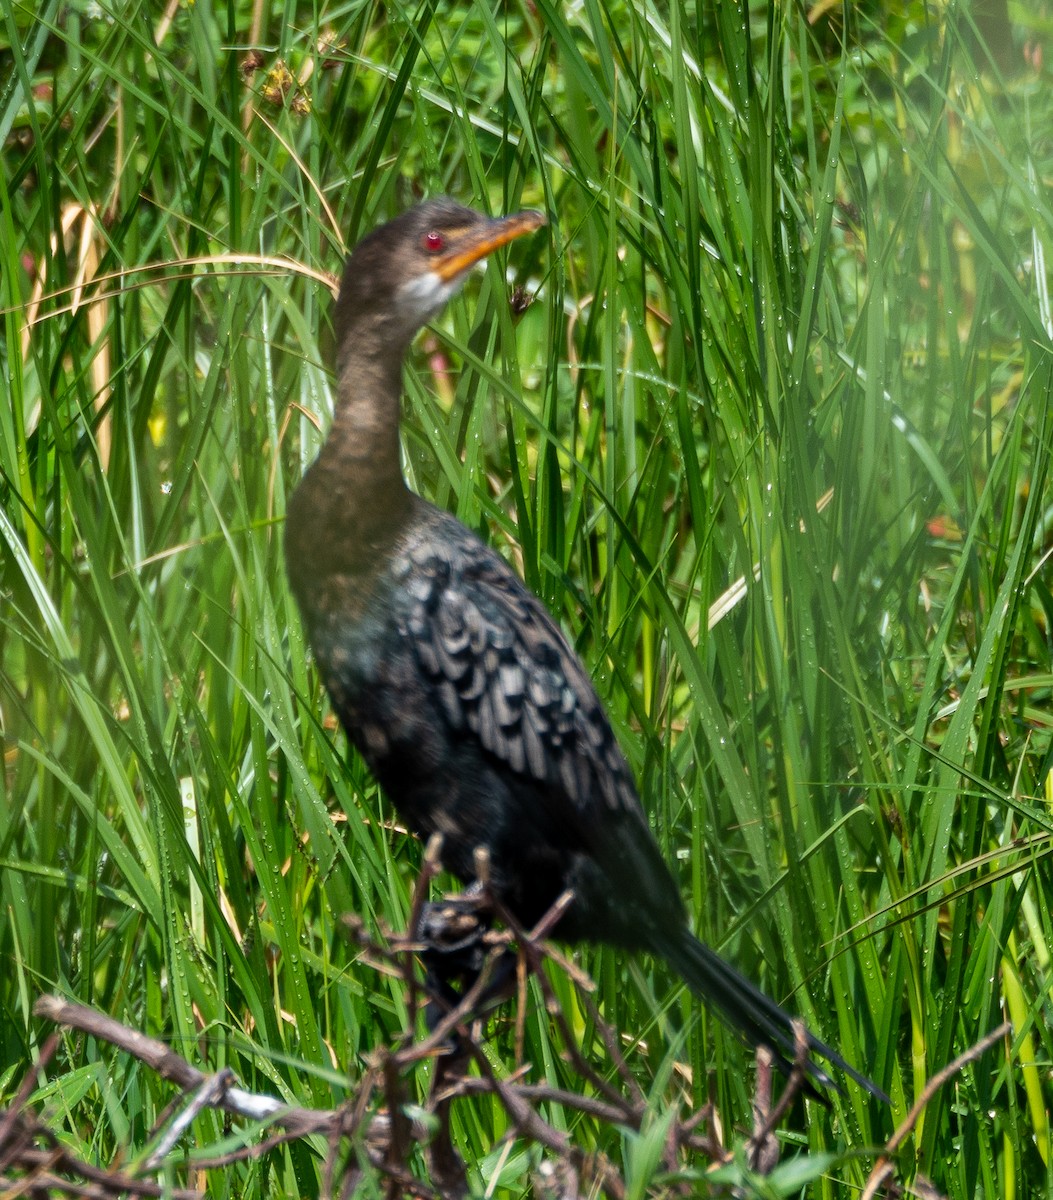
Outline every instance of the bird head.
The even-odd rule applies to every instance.
[[[444,197],[426,201],[371,232],[354,248],[345,266],[336,311],[337,346],[344,347],[365,322],[372,326],[389,352],[400,352],[423,324],[436,315],[461,285],[472,265],[518,236],[534,231],[546,222],[544,215],[526,210],[506,217],[491,218]]]

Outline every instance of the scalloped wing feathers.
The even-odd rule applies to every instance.
[[[453,731],[469,730],[489,752],[515,772],[559,791],[582,816],[595,806],[642,815],[631,774],[590,681],[552,618],[495,554],[478,541],[462,538],[453,543],[426,538],[412,546],[394,563],[394,579],[404,584],[413,600],[403,625],[420,667],[438,693],[445,718]]]

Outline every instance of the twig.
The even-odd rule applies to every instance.
[[[966,1065],[976,1060],[1011,1031],[1011,1023],[1006,1021],[933,1075],[927,1082],[920,1095],[902,1123],[898,1126],[872,1170],[860,1200],[873,1200],[879,1188],[887,1181],[893,1170],[892,1158],[914,1128],[923,1111],[937,1091]]]
[[[143,1062],[157,1074],[188,1091],[199,1090],[209,1077],[193,1066],[162,1042],[127,1027],[113,1019],[86,1006],[50,994],[39,998],[34,1006],[34,1013],[62,1025],[79,1030],[116,1046]],[[273,1097],[252,1093],[235,1086],[225,1090],[216,1107],[251,1120],[280,1119],[285,1127],[302,1135],[326,1131],[335,1117],[332,1111],[311,1110],[288,1105]]]
[[[408,929],[411,936],[415,937],[419,929],[422,912],[426,903],[431,883],[441,868],[441,856],[443,837],[441,833],[434,833],[428,841],[423,858],[421,869],[415,884],[411,901]],[[404,964],[404,977],[409,977],[408,1016],[407,1026],[410,1033],[417,1028],[419,989],[411,962],[407,961]]]
[[[195,1118],[206,1108],[217,1108],[222,1106],[223,1099],[233,1083],[235,1076],[229,1068],[225,1068],[216,1074],[206,1078],[190,1097],[190,1101],[182,1112],[173,1120],[155,1148],[143,1163],[143,1170],[157,1169]]]
[[[200,1112],[207,1107],[280,1126],[260,1141],[213,1159],[195,1159],[195,1167],[227,1166],[308,1134],[323,1134],[329,1141],[321,1182],[328,1200],[348,1200],[368,1170],[375,1170],[389,1199],[405,1195],[420,1200],[452,1200],[466,1192],[466,1175],[451,1138],[450,1107],[461,1097],[490,1094],[501,1103],[509,1123],[508,1138],[525,1138],[546,1150],[548,1171],[535,1185],[569,1199],[599,1189],[612,1200],[623,1200],[626,1186],[615,1166],[602,1156],[588,1156],[539,1112],[540,1105],[560,1105],[598,1122],[638,1130],[644,1125],[649,1105],[622,1051],[622,1034],[603,1019],[591,994],[592,983],[543,939],[556,926],[573,897],[566,893],[532,930],[523,930],[484,887],[466,898],[452,898],[421,926],[430,883],[438,869],[439,845],[432,843],[412,902],[410,934],[373,939],[360,922],[348,921],[372,966],[404,981],[414,1014],[421,994],[444,1010],[424,1038],[412,1039],[416,1020],[394,1047],[380,1047],[369,1063],[349,1103],[336,1110],[305,1110],[237,1087],[229,1071],[207,1075],[163,1044],[84,1006],[51,995],[40,998],[36,1013],[120,1047],[185,1092],[158,1125],[163,1131],[143,1167],[154,1171]],[[0,1200],[49,1187],[90,1200],[115,1200],[119,1193],[153,1200],[161,1186],[74,1162],[44,1127],[22,1115],[39,1074],[55,1054],[57,1034],[44,1045],[38,1066],[22,1084],[12,1110],[0,1114]],[[514,944],[519,960],[518,1029],[526,1017],[526,978],[535,975],[545,1007],[561,1037],[561,1051],[596,1096],[530,1081],[528,1063],[500,1074],[480,1037],[481,1019],[494,1005],[496,975]],[[771,1105],[772,1061],[758,1054],[754,1132],[747,1149],[753,1170],[767,1173],[778,1159],[774,1131],[807,1081],[808,1044],[804,1027],[795,1022],[795,1066],[777,1104]],[[713,1106],[709,1104],[671,1121],[662,1161],[674,1174],[685,1151],[721,1163],[730,1157],[715,1135]],[[587,1061],[545,968],[547,962],[567,974],[617,1076],[616,1082]],[[876,1165],[863,1200],[870,1200],[892,1171],[891,1159],[937,1087],[1006,1031],[1006,1025],[935,1075]],[[409,1119],[405,1108],[406,1076],[425,1059],[437,1059],[426,1107],[439,1125]],[[414,956],[452,951],[450,971],[436,988],[420,982]],[[427,1143],[429,1179],[417,1179],[409,1167],[416,1146]],[[491,913],[506,925],[504,933],[487,928]],[[197,1193],[163,1188],[179,1200],[191,1200]],[[465,1075],[466,1064],[475,1063],[479,1077]],[[487,863],[477,864],[485,881]]]
[[[800,1092],[807,1085],[810,1056],[807,1028],[801,1020],[793,1019],[792,1024],[794,1036],[795,1057],[789,1076],[777,1103],[771,1107],[773,1054],[767,1047],[759,1046],[756,1053],[757,1071],[754,1108],[754,1130],[747,1148],[752,1168],[763,1174],[769,1174],[778,1162],[779,1148],[773,1134]]]
[[[642,1113],[626,1110],[625,1106],[612,1105],[598,1099],[565,1089],[543,1084],[514,1083],[516,1093],[527,1101],[557,1104],[580,1112],[604,1123],[622,1125],[637,1131],[642,1127]],[[472,1076],[461,1076],[447,1084],[447,1094],[459,1096],[490,1094],[494,1090],[489,1080]]]
[[[583,1076],[615,1106],[621,1108],[624,1117],[631,1117],[634,1109],[616,1089],[586,1061],[570,1028],[563,1010],[556,998],[550,982],[540,966],[545,957],[555,958],[548,946],[541,944],[541,939],[556,923],[573,899],[572,891],[565,891],[538,925],[528,933],[519,927],[513,915],[495,900],[498,915],[517,938],[521,954],[535,977],[542,992],[546,1008],[559,1027],[565,1049],[577,1072]],[[610,1056],[620,1076],[630,1089],[637,1104],[644,1104],[643,1094],[616,1047],[616,1039],[605,1039]],[[595,1006],[590,1003],[590,1013],[597,1028],[607,1033],[610,1029],[600,1016]]]

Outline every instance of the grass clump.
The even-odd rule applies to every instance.
[[[364,971],[337,923],[342,912],[401,928],[419,855],[359,762],[347,760],[322,698],[280,563],[285,499],[319,446],[332,406],[327,273],[362,233],[423,195],[447,192],[498,212],[529,204],[550,214],[550,235],[502,255],[417,345],[407,380],[405,463],[413,485],[485,533],[559,616],[596,680],[701,933],[893,1095],[892,1115],[854,1091],[791,1122],[809,1195],[862,1184],[871,1165],[854,1151],[884,1143],[929,1076],[1009,1014],[1014,1033],[934,1098],[897,1163],[905,1179],[922,1170],[946,1196],[1043,1194],[1049,1179],[1050,691],[1050,157],[1041,48],[1050,13],[1011,4],[993,36],[988,6],[907,4],[895,15],[772,6],[527,5],[359,4],[335,10],[100,6],[52,1],[35,10],[6,4],[0,36],[0,302],[6,403],[0,405],[0,698],[6,758],[0,793],[0,1060],[6,1100],[40,1044],[31,1004],[40,991],[62,990],[298,1104],[328,1106],[348,1095],[365,1054],[404,1028],[404,989]],[[587,951],[606,1019],[642,1038],[635,1064],[656,1108],[710,1094],[729,1124],[747,1120],[751,1090],[741,1049],[648,963]],[[92,1055],[51,1084],[71,1137],[99,1162],[144,1140],[169,1094],[133,1064]],[[498,1156],[503,1114],[483,1098],[457,1118],[474,1185],[519,1193],[535,1162],[526,1148]],[[216,1188],[319,1190],[317,1159],[305,1146],[233,1170]],[[659,1185],[650,1153],[556,1109],[547,1119],[626,1166],[637,1195]],[[525,1056],[554,1086],[576,1086],[538,1011],[524,1029]],[[512,285],[533,299],[517,322],[505,301]],[[223,1127],[206,1113],[193,1134],[205,1146]]]

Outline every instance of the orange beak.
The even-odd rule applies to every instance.
[[[432,268],[443,282],[450,282],[488,254],[518,237],[532,232],[546,224],[546,217],[538,211],[527,210],[504,217],[493,219],[465,234],[463,238],[458,238],[446,254],[434,261]]]

